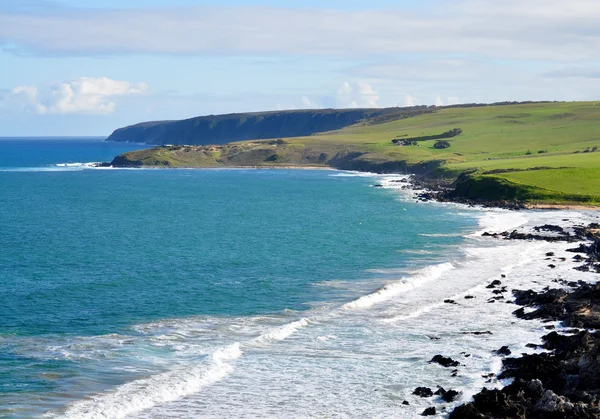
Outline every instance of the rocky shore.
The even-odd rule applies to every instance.
[[[541,293],[530,290],[514,290],[514,303],[522,307],[512,313],[517,317],[528,320],[538,319],[544,322],[559,322],[566,328],[546,334],[541,345],[530,343],[529,347],[539,349],[540,353],[524,354],[519,357],[508,357],[511,353],[506,346],[495,352],[505,356],[502,369],[497,379],[513,379],[512,383],[502,389],[483,389],[473,397],[473,401],[459,406],[449,415],[450,419],[533,418],[600,418],[600,335],[598,331],[600,324],[600,283],[574,282],[559,281],[562,288],[545,288]],[[582,271],[600,272],[600,238],[598,234],[598,223],[574,228],[569,232],[559,226],[547,225],[536,227],[533,233],[524,234],[515,232],[483,233],[488,236],[511,240],[540,240],[569,242],[586,241],[568,251],[575,253],[573,260],[582,264],[575,268]],[[548,260],[555,255],[547,253]],[[431,409],[422,415],[432,414]],[[549,263],[548,268],[553,269],[553,265]],[[555,329],[550,324],[547,329]]]

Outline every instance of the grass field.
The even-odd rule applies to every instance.
[[[364,144],[366,149],[372,154],[396,160],[403,160],[414,164],[431,160],[442,160],[438,174],[449,178],[456,177],[463,172],[473,172],[472,179],[488,178],[504,180],[528,193],[522,193],[523,200],[539,202],[577,202],[600,203],[600,102],[578,102],[574,103],[555,103],[443,109],[433,113],[380,125],[352,127],[326,135],[310,138],[310,142],[337,142],[351,144]],[[395,138],[407,138],[438,134],[453,128],[460,128],[464,131],[460,136],[449,139],[451,147],[440,150],[433,148],[434,141],[418,142],[418,146],[397,146],[390,142]]]
[[[386,167],[385,171],[398,170],[415,171],[417,167],[427,167],[428,175],[453,180],[465,171],[470,175],[460,177],[479,186],[474,188],[481,197],[515,199],[533,202],[560,203],[574,202],[592,204],[600,204],[600,102],[574,102],[570,103],[539,103],[497,106],[441,108],[434,112],[381,124],[364,123],[340,130],[307,137],[284,138],[285,144],[275,145],[268,141],[257,141],[234,143],[217,149],[200,146],[186,150],[161,147],[156,151],[139,152],[135,159],[143,164],[173,166],[202,166],[237,165],[244,166],[317,165],[352,168]],[[437,140],[416,141],[416,145],[399,146],[391,141],[439,135],[455,128],[460,128],[463,134],[446,139],[450,144],[450,148],[440,149],[433,148]]]

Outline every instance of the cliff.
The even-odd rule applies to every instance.
[[[118,129],[109,136],[106,141],[143,143],[157,145],[171,144],[176,145],[198,145],[221,144],[238,141],[307,136],[319,133],[337,130],[357,123],[376,124],[432,112],[434,108],[422,106],[407,108],[361,109],[341,109],[278,111],[204,116],[178,121],[162,121],[146,122]]]

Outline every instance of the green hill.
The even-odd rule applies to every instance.
[[[123,166],[204,167],[233,166],[277,166],[308,165],[381,172],[421,173],[432,179],[441,179],[455,187],[456,195],[493,200],[504,199],[542,203],[580,203],[590,205],[600,204],[600,105],[592,102],[530,103],[464,107],[426,108],[427,112],[419,112],[398,117],[392,112],[363,118],[357,123],[335,131],[307,136],[282,136],[280,141],[247,141],[218,146],[162,147],[120,155],[113,163]]]
[[[146,122],[118,129],[107,139],[108,141],[123,142],[134,142],[159,145],[171,144],[180,145],[199,145],[224,144],[235,141],[262,139],[275,139],[281,137],[295,137],[336,130],[361,122],[374,123],[403,118],[433,111],[433,109],[425,106],[406,108],[366,109],[346,109],[300,110],[261,112],[204,116],[178,121],[162,121]]]

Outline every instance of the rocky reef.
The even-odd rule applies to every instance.
[[[573,418],[590,419],[600,417],[600,335],[598,331],[600,324],[600,283],[588,283],[582,281],[575,283],[562,283],[566,288],[545,289],[542,293],[529,290],[513,290],[515,304],[523,306],[512,313],[517,317],[528,320],[558,321],[567,328],[560,332],[554,331],[544,336],[542,345],[528,344],[546,351],[541,353],[525,354],[516,358],[505,358],[499,379],[513,379],[512,383],[502,389],[483,389],[475,395],[472,402],[457,407],[450,415],[450,419],[535,418],[569,419]],[[567,233],[560,226],[545,225],[534,228],[538,233],[547,232],[553,235],[505,233],[487,235],[516,240],[542,240],[568,242],[587,239],[590,243],[569,250],[578,254],[573,259],[586,263],[577,270],[596,270],[600,246],[597,223],[585,227],[576,227],[573,233]]]

